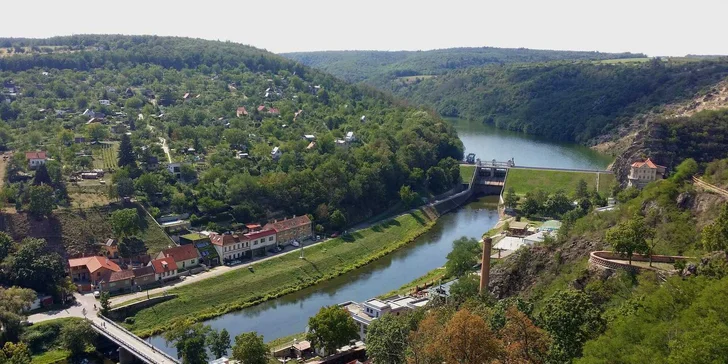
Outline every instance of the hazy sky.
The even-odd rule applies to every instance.
[[[200,0],[196,1],[140,0],[107,1],[89,0],[0,0],[0,37],[40,37],[86,33],[108,33],[173,35],[240,42],[276,52],[355,49],[394,50],[409,50],[473,46],[518,47],[552,49],[644,52],[651,55],[728,54],[727,27],[728,0],[600,0],[525,0],[473,1],[451,0],[442,1],[378,0],[347,1],[343,0],[275,0],[262,1],[236,0]]]

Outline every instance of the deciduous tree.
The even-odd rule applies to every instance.
[[[216,357],[214,358],[220,358],[226,355],[227,352],[231,347],[230,337],[228,331],[225,329],[220,330],[222,331],[211,330],[208,335],[207,339],[207,343],[211,353]]]
[[[446,363],[475,364],[489,363],[501,357],[503,349],[503,344],[490,329],[488,325],[483,318],[471,312],[467,309],[461,309],[447,322],[439,339],[439,346]]]
[[[336,349],[348,344],[350,340],[359,338],[357,325],[356,324],[346,309],[334,305],[321,308],[317,314],[309,319],[309,331],[307,338],[315,348],[319,348],[324,349],[327,355],[335,353]]]
[[[64,348],[70,352],[72,356],[75,356],[85,352],[87,348],[93,345],[97,334],[90,324],[88,320],[79,320],[65,324],[62,328],[60,334]]]
[[[168,343],[172,343],[177,350],[178,355],[182,360],[183,364],[207,364],[206,340],[207,334],[210,328],[199,323],[191,325],[180,324],[164,334],[165,339]]]
[[[377,363],[400,364],[406,362],[406,351],[408,344],[408,337],[410,330],[410,326],[404,316],[384,315],[382,317],[374,321],[369,325],[367,335],[367,353],[372,360]]]
[[[113,233],[120,238],[129,237],[134,235],[139,232],[140,228],[139,223],[139,217],[137,209],[132,208],[128,209],[122,209],[114,211],[111,215],[110,220]]]
[[[42,218],[51,215],[55,205],[55,199],[53,194],[53,190],[49,185],[30,186],[29,206],[28,208],[30,213],[37,218]]]
[[[455,277],[459,277],[471,270],[473,266],[477,263],[479,253],[481,249],[478,241],[472,238],[462,237],[453,242],[453,250],[447,255],[446,270],[448,275]]]
[[[605,324],[598,309],[584,292],[570,289],[557,291],[546,299],[544,307],[540,315],[540,321],[542,325],[554,338],[550,350],[550,355],[554,361],[563,362],[581,355],[582,348],[586,341],[599,335],[604,329]]]
[[[548,333],[534,325],[525,313],[521,312],[514,306],[510,306],[506,311],[506,323],[500,334],[505,346],[505,363],[530,363],[537,364],[546,362],[549,348],[551,344],[551,340]]]
[[[637,215],[625,222],[621,223],[607,231],[606,236],[607,241],[611,244],[614,251],[628,257],[630,265],[634,252],[639,253],[648,254],[650,250],[647,240],[654,236],[654,230],[646,226],[642,217],[638,216]]]
[[[255,332],[241,334],[235,337],[235,344],[232,350],[232,358],[246,364],[264,364],[268,363],[268,358],[269,348],[265,343],[262,335],[259,335]]]

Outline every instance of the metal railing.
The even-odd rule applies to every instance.
[[[169,360],[173,363],[179,363],[179,360],[171,356],[163,351],[158,349],[151,344],[143,340],[123,327],[108,319],[100,315],[98,316],[107,324],[109,324],[118,329],[133,339],[135,343],[139,344],[139,343],[150,348],[155,352]],[[101,332],[110,336],[123,344],[134,352],[140,355],[151,363],[158,363],[158,361],[149,357],[140,351],[131,343],[118,337],[103,327],[90,320],[93,325],[98,328]]]

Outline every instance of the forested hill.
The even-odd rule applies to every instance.
[[[388,87],[391,80],[401,77],[439,75],[453,70],[492,64],[503,64],[533,62],[543,62],[559,60],[597,60],[646,57],[642,54],[539,50],[521,48],[515,49],[487,47],[479,48],[456,48],[421,51],[335,51],[284,53],[283,56],[322,70],[351,82],[365,82],[376,87]]]
[[[191,212],[195,223],[212,225],[216,229],[230,224],[264,220],[268,217],[312,214],[317,225],[334,229],[366,218],[398,203],[403,195],[409,202],[418,197],[411,193],[441,193],[460,181],[456,159],[462,159],[462,145],[452,127],[434,114],[400,105],[377,91],[345,83],[332,76],[268,52],[238,44],[194,39],[146,36],[84,35],[37,40],[0,38],[0,88],[1,147],[17,151],[46,150],[54,161],[48,165],[52,177],[62,183],[71,173],[101,166],[114,170],[114,194],[125,196],[132,194],[156,213]],[[106,152],[102,161],[96,145],[87,142],[123,142],[129,131],[133,150],[132,163],[124,153],[117,161]],[[3,197],[20,208],[28,203],[28,192],[23,184],[6,187]],[[159,142],[165,138],[173,161],[182,163],[181,180],[175,180],[165,167],[167,158]],[[8,174],[20,173],[26,164],[21,157]]]
[[[441,115],[466,118],[493,124],[499,127],[569,141],[585,142],[599,135],[606,134],[627,123],[638,114],[658,110],[664,105],[691,99],[699,92],[709,88],[728,76],[728,58],[707,60],[653,60],[642,62],[556,62],[530,65],[526,64],[482,67],[456,71],[434,78],[417,79],[413,82],[397,82],[392,86],[395,94],[413,102],[433,106]]]

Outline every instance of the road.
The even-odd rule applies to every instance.
[[[725,198],[728,198],[728,191],[726,190],[704,181],[701,179],[697,177],[693,177],[693,180],[694,184],[700,187],[711,191]]]
[[[162,148],[166,155],[168,160],[168,163],[172,163],[172,161],[169,148],[166,141],[166,138],[163,137],[159,137],[160,143],[162,144]]]

